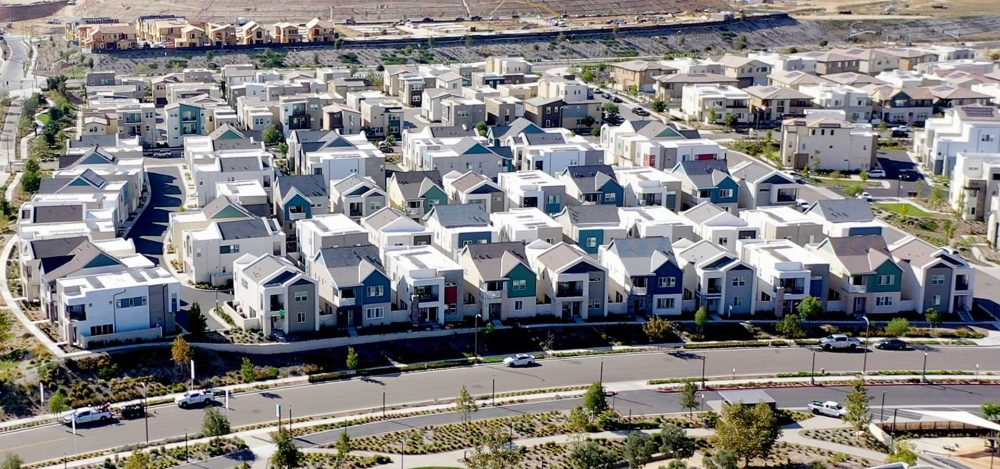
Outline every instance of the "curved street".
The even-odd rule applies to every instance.
[[[703,356],[707,376],[727,380],[736,369],[736,377],[810,370],[813,353],[805,348],[717,350],[691,353],[668,352],[596,356],[544,360],[539,367],[511,369],[496,364],[400,374],[283,388],[237,395],[232,399],[229,417],[233,427],[273,421],[276,403],[297,416],[321,415],[352,410],[376,408],[382,404],[383,392],[388,406],[453,398],[463,385],[476,395],[490,394],[494,384],[497,393],[590,384],[603,378],[603,382],[623,392],[617,397],[622,406],[633,406],[636,414],[676,411],[667,395],[650,390],[638,390],[650,379],[700,376]],[[51,425],[0,434],[0,452],[16,452],[27,462],[51,459],[64,453],[80,453],[113,448],[142,441],[144,437],[143,420],[133,420],[97,428],[79,429],[76,439],[68,428]],[[987,400],[1000,400],[1000,386],[927,386],[905,387],[932,391],[902,393],[899,386],[885,387],[890,405],[977,406]],[[927,349],[927,370],[974,370],[979,363],[981,372],[1000,372],[1000,349],[980,347],[939,347]],[[149,421],[151,440],[181,436],[201,430],[201,411],[180,409],[167,404],[156,409]],[[867,370],[921,370],[925,353],[921,349],[901,352],[878,351],[867,354]],[[819,352],[815,354],[816,368],[834,372],[861,371],[864,353],[847,354]],[[797,388],[801,390],[774,390],[775,398],[791,393],[781,404],[800,408],[807,400],[824,398],[832,387],[819,391]]]

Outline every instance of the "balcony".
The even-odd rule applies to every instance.
[[[955,286],[955,291],[968,291],[969,287],[968,276],[961,275],[956,277]]]
[[[556,295],[558,298],[577,297],[583,296],[583,288],[581,282],[558,282],[556,290]]]
[[[849,284],[849,283],[844,285],[843,289],[849,293],[867,293],[867,286],[863,284],[859,285]]]
[[[647,295],[648,289],[647,291],[647,287],[643,286],[644,287],[639,287],[633,286],[631,289],[631,293],[634,295],[643,296]]]
[[[705,294],[710,295],[718,295],[722,293],[722,287],[720,279],[709,279],[709,280],[705,289]]]
[[[306,213],[304,212],[300,212],[296,213],[290,213],[289,216],[289,220],[293,221],[297,220],[301,220],[306,218]]]
[[[491,300],[502,299],[503,295],[503,290],[497,291],[482,290],[481,295],[483,300]]]

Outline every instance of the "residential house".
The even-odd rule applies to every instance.
[[[487,125],[510,125],[514,120],[525,117],[525,108],[522,100],[514,97],[507,97],[500,96],[496,97],[489,97],[484,100],[487,115],[486,120]]]
[[[924,312],[931,308],[943,313],[959,313],[971,311],[972,304],[975,269],[954,250],[947,248],[938,248],[918,238],[911,236],[888,247],[890,254],[902,271],[902,284],[901,301],[913,301],[912,309],[919,312]]]
[[[567,195],[571,198],[570,201],[576,204],[589,204],[612,205],[619,207],[623,206],[625,201],[625,190],[617,180],[614,170],[610,165],[597,165],[570,166],[559,173],[558,179],[565,184]]]
[[[310,219],[318,215],[324,215],[330,213],[330,199],[327,193],[327,181],[320,175],[314,174],[300,175],[277,176],[275,183],[275,195],[273,199],[273,212],[286,233],[294,233],[293,226],[296,221]]]
[[[813,85],[825,83],[829,83],[829,81],[814,74],[796,70],[776,71],[771,73],[768,77],[768,86],[774,86],[781,87],[793,90],[797,90],[801,85]]]
[[[270,196],[272,185],[275,175],[275,170],[270,164],[271,154],[266,151],[258,149],[251,150],[223,150],[215,153],[216,157],[208,162],[195,165],[192,169],[192,173],[197,193],[199,205],[204,205],[218,196],[221,184],[237,182],[256,182]]]
[[[606,246],[601,246],[598,257],[600,261],[607,269],[610,281],[609,294],[612,303],[623,304],[625,315],[646,317],[667,315],[680,316],[682,309],[682,298],[684,282],[684,273],[677,263],[670,238],[655,237],[640,239],[616,239]]]
[[[284,256],[286,251],[286,236],[274,220],[263,218],[254,218],[223,221],[211,221],[205,229],[193,229],[182,231],[180,239],[176,242],[184,244],[182,263],[182,270],[196,284],[224,285],[232,281],[234,263],[241,255],[250,254],[254,256],[272,255],[277,256]]]
[[[681,204],[682,185],[680,179],[670,174],[651,167],[636,166],[638,167],[613,167],[617,181],[623,186],[624,197],[623,206],[628,207],[662,206],[674,211],[679,211]]]
[[[749,102],[750,122],[757,127],[773,125],[788,117],[803,116],[807,108],[813,107],[811,97],[794,89],[775,86],[753,86],[742,89],[749,95]]]
[[[449,322],[456,322],[465,319],[465,310],[475,311],[475,305],[464,305],[465,292],[464,269],[449,256],[430,246],[415,246],[384,251],[384,262],[386,273],[390,280],[392,295],[392,305],[394,310],[404,310],[411,323],[417,325],[436,324],[442,326]]]
[[[604,151],[604,163],[623,167],[650,167],[662,170],[672,169],[679,161],[699,159],[725,159],[726,149],[714,141],[701,138],[698,130],[681,128],[671,123],[664,124],[657,121],[641,120],[637,121],[625,121],[620,126],[602,125],[600,141]]]
[[[575,244],[589,254],[596,255],[600,246],[609,244],[612,240],[626,238],[628,229],[624,221],[619,214],[619,207],[612,205],[568,205],[552,218],[563,226],[563,238]]]
[[[340,180],[333,181],[330,186],[330,213],[343,213],[356,222],[375,213],[388,205],[386,192],[382,189],[370,178],[353,174]]]
[[[702,239],[709,240],[727,250],[734,253],[738,252],[738,241],[758,239],[759,235],[757,228],[752,226],[745,220],[709,202],[702,203],[680,214],[694,225],[694,234]]]
[[[711,73],[676,73],[674,74],[662,75],[654,77],[656,81],[655,86],[655,90],[656,98],[660,99],[668,103],[680,103],[683,95],[683,88],[687,86],[702,85],[712,85],[735,86],[740,82],[737,78]]]
[[[871,207],[864,199],[830,199],[817,201],[806,210],[805,214],[811,217],[816,222],[821,224],[825,235],[831,237],[851,237],[856,236],[879,235],[883,233],[884,224],[876,219]]]
[[[933,174],[950,176],[955,165],[959,152],[976,153],[1000,153],[1000,111],[992,107],[980,106],[962,106],[944,111],[944,116],[927,119],[924,130],[916,132],[913,138],[913,150]]]
[[[571,166],[601,164],[603,160],[603,149],[578,135],[573,135],[570,131],[562,128],[540,132],[526,130],[516,134],[504,136],[501,141],[502,145],[511,149],[514,168],[522,170],[540,170],[554,176]]]
[[[865,315],[870,314],[889,315],[898,313],[901,309],[902,270],[892,258],[882,235],[861,235],[846,237],[830,237],[809,249],[830,264],[830,290],[827,296],[827,311],[839,311],[853,315]]]
[[[636,92],[652,92],[655,81],[654,77],[663,75],[667,75],[678,72],[674,68],[659,62],[652,62],[640,60],[630,60],[632,61],[618,62],[610,64],[610,77],[614,87],[617,91],[630,92],[633,90]]]
[[[363,131],[360,112],[340,104],[335,103],[326,105],[322,109],[322,122],[321,129],[326,130],[336,131],[342,135],[357,135]]]
[[[387,183],[387,193],[390,206],[399,210],[416,221],[422,219],[435,205],[444,205],[448,203],[447,195],[442,186],[441,174],[437,170],[427,171],[394,172]]]
[[[878,138],[878,133],[868,124],[852,123],[843,118],[843,113],[821,112],[808,112],[804,118],[786,119],[782,124],[782,133],[781,154],[783,165],[787,168],[801,169],[806,168],[830,171],[851,171],[868,170],[877,167],[876,157]]]
[[[472,129],[480,122],[486,122],[486,108],[485,103],[479,100],[473,99],[454,97],[449,97],[441,100],[441,121],[444,126],[454,126]]]
[[[167,252],[173,251],[176,259],[180,261],[189,255],[185,252],[186,245],[183,241],[183,234],[188,231],[204,230],[214,221],[251,220],[258,216],[269,216],[270,212],[259,214],[255,214],[237,202],[234,198],[227,196],[220,196],[199,210],[173,211],[168,213],[168,229],[165,241]]]
[[[306,131],[294,130],[287,141],[288,147],[289,167],[297,167],[299,174],[321,174],[331,183],[354,174],[370,178],[382,188],[385,184],[385,156],[374,144],[370,143],[364,134],[342,135],[337,131]]]
[[[536,309],[539,315],[548,314],[564,320],[586,319],[597,319],[605,317],[607,312],[608,282],[607,269],[577,246],[565,243],[550,244],[538,239],[526,247],[526,253],[530,266],[535,273],[538,303]],[[600,206],[607,209],[614,207]]]
[[[321,326],[345,328],[362,328],[372,326],[384,326],[395,322],[392,313],[392,293],[391,284],[379,256],[379,247],[368,245],[337,247],[321,249],[307,265],[306,274],[311,278],[316,279],[319,299],[319,316]],[[408,321],[408,314],[403,320]]]
[[[715,60],[723,66],[724,76],[738,79],[737,88],[743,88],[767,84],[768,76],[772,71],[771,65],[763,61],[747,57],[725,54],[727,55]]]
[[[991,212],[1000,208],[989,204],[994,196],[1000,193],[1000,153],[972,153],[958,152],[949,188],[949,202],[951,206],[965,221],[985,221]]]
[[[346,246],[355,246],[368,244],[369,232],[345,215],[340,213],[329,214],[318,215],[313,218],[296,222],[294,236],[298,243],[298,254],[295,258],[307,267],[312,260],[320,250],[328,248]]]
[[[811,251],[789,240],[775,240],[769,241],[756,240],[743,242],[740,251],[741,258],[755,269],[757,275],[756,288],[753,297],[756,312],[773,311],[775,317],[798,314],[797,309],[802,300],[811,296],[824,302],[829,284],[830,264],[814,255]]]
[[[561,98],[547,98],[535,97],[523,101],[524,107],[524,118],[530,121],[541,128],[561,128],[563,121],[562,109],[565,103]]]
[[[666,237],[673,240],[684,239],[696,240],[694,233],[695,225],[685,217],[665,207],[655,206],[624,207],[619,210],[619,215],[627,226],[627,233],[630,238]]]
[[[483,321],[504,320],[515,318],[534,317],[536,313],[536,275],[529,265],[525,251],[524,242],[499,242],[488,244],[470,244],[462,247],[457,260],[465,271],[465,304],[474,304],[476,309],[482,316]]]
[[[458,171],[453,171],[443,176],[443,186],[451,202],[457,204],[478,204],[489,214],[502,211],[506,208],[506,199],[503,190],[494,182],[490,178],[474,172],[459,173]]]
[[[500,242],[521,242],[530,243],[537,240],[542,240],[550,244],[556,243],[562,240],[562,226],[548,215],[537,208],[513,208],[504,212],[494,212],[490,214],[490,223],[497,229]]]
[[[771,166],[751,160],[747,160],[738,164],[731,169],[730,174],[740,184],[739,197],[739,209],[751,209],[765,206],[794,204],[798,197],[799,186],[793,178],[784,172],[776,170]]]
[[[815,107],[832,110],[843,110],[848,121],[856,123],[869,122],[872,117],[872,100],[868,93],[861,89],[851,86],[834,83],[800,86],[798,91],[811,97]]]
[[[166,141],[168,147],[180,147],[187,136],[208,135],[217,128],[225,124],[236,125],[237,117],[235,112],[224,100],[206,97],[199,97],[165,105]]]
[[[683,271],[684,290],[682,294],[683,311],[694,311],[704,307],[709,315],[726,317],[753,315],[755,311],[754,293],[756,288],[757,277],[753,267],[743,261],[732,252],[708,240],[693,242],[689,240],[673,241],[674,254],[679,266]]]
[[[425,226],[409,217],[405,213],[390,207],[384,207],[361,220],[360,224],[368,233],[370,243],[383,249],[399,246],[422,246],[431,244],[433,233]]]
[[[307,42],[334,42],[338,35],[335,28],[335,23],[331,20],[322,20],[317,17],[309,21],[305,25],[305,36],[304,40]]]
[[[401,140],[402,146],[402,160],[401,165],[405,168],[410,170],[431,169],[432,159],[425,156],[431,151],[440,150],[461,143],[464,137],[476,142],[482,143],[486,146],[493,146],[497,145],[484,137],[480,137],[475,129],[470,128],[439,126],[427,126],[417,131],[407,130],[403,132]],[[472,143],[465,143],[466,148]]]
[[[506,205],[509,209],[520,208],[539,208],[545,213],[551,215],[562,211],[566,197],[566,184],[547,173],[540,170],[528,170],[498,174],[498,185],[506,196]]]
[[[490,224],[489,215],[481,204],[454,204],[433,206],[422,219],[424,224],[433,234],[433,245],[446,254],[456,259],[462,247],[472,244],[486,244],[498,241],[498,230]]]
[[[362,124],[365,134],[370,138],[382,138],[390,136],[399,137],[403,128],[403,106],[398,100],[385,98],[365,99],[360,102],[360,108]]]
[[[749,95],[744,91],[729,85],[707,85],[695,84],[684,87],[682,92],[681,113],[686,120],[701,122],[707,124],[744,124],[750,122],[749,105]]]
[[[727,211],[736,214],[740,195],[739,185],[729,174],[725,159],[706,159],[704,160],[682,161],[677,163],[671,173],[681,181],[682,199],[681,207],[685,210],[707,201]]]
[[[973,90],[969,88],[954,85],[949,83],[929,87],[928,89],[934,101],[934,109],[936,113],[941,113],[948,109],[963,106],[988,106],[990,103],[990,96]]]
[[[81,49],[90,51],[111,50],[123,50],[134,49],[138,47],[136,32],[134,27],[128,24],[122,23],[88,25],[88,27],[80,29],[79,45]]]
[[[778,205],[776,206],[767,206],[749,210],[741,210],[739,216],[748,222],[748,225],[758,230],[759,239],[768,240],[789,240],[801,246],[818,243],[826,237],[823,223],[811,216],[803,213],[797,209],[787,205]]]
[[[306,334],[318,331],[320,327],[319,306],[316,281],[297,268],[281,256],[265,254],[261,255],[245,254],[233,262],[234,278],[234,291],[232,304],[223,309],[241,328],[249,330],[260,330],[265,336],[299,334]]]
[[[922,124],[933,115],[933,97],[926,88],[899,88],[888,85],[881,85],[871,84],[861,88],[870,93],[873,103],[873,117],[889,124]]]

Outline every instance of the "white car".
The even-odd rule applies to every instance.
[[[109,409],[100,409],[92,407],[82,407],[63,417],[62,422],[66,425],[73,425],[74,421],[77,426],[82,426],[90,424],[110,422],[114,417]]]
[[[812,401],[807,407],[813,414],[820,415],[825,415],[830,417],[839,418],[843,417],[847,412],[845,408],[835,401],[827,401],[823,402],[819,401]]]
[[[834,334],[821,339],[820,338],[819,345],[822,349],[827,351],[834,350],[855,350],[861,347],[862,345],[859,339],[841,334]]]
[[[214,399],[214,393],[211,391],[195,390],[193,391],[188,391],[180,395],[175,398],[175,404],[181,408],[186,408],[211,403]]]
[[[861,192],[856,198],[861,199],[870,202],[872,201],[872,197],[870,193],[866,192]]]
[[[515,367],[530,366],[535,364],[535,359],[532,355],[526,354],[519,354],[513,356],[507,357],[503,360],[503,364],[508,367]]]
[[[886,174],[884,170],[880,168],[874,168],[868,172],[868,176],[871,178],[885,178]]]

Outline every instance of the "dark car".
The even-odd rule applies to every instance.
[[[898,173],[898,179],[905,181],[916,181],[922,179],[923,177],[919,172],[912,170],[907,169],[905,170],[900,170]]]
[[[132,420],[142,418],[146,415],[145,407],[141,404],[133,404],[122,406],[120,410],[121,418],[124,420]]]
[[[621,98],[617,96],[612,96],[609,98],[612,102],[617,103],[621,103],[623,102]]]
[[[878,341],[875,345],[876,348],[882,350],[904,350],[908,349],[908,344],[904,341],[899,339],[893,338],[889,338]]]

